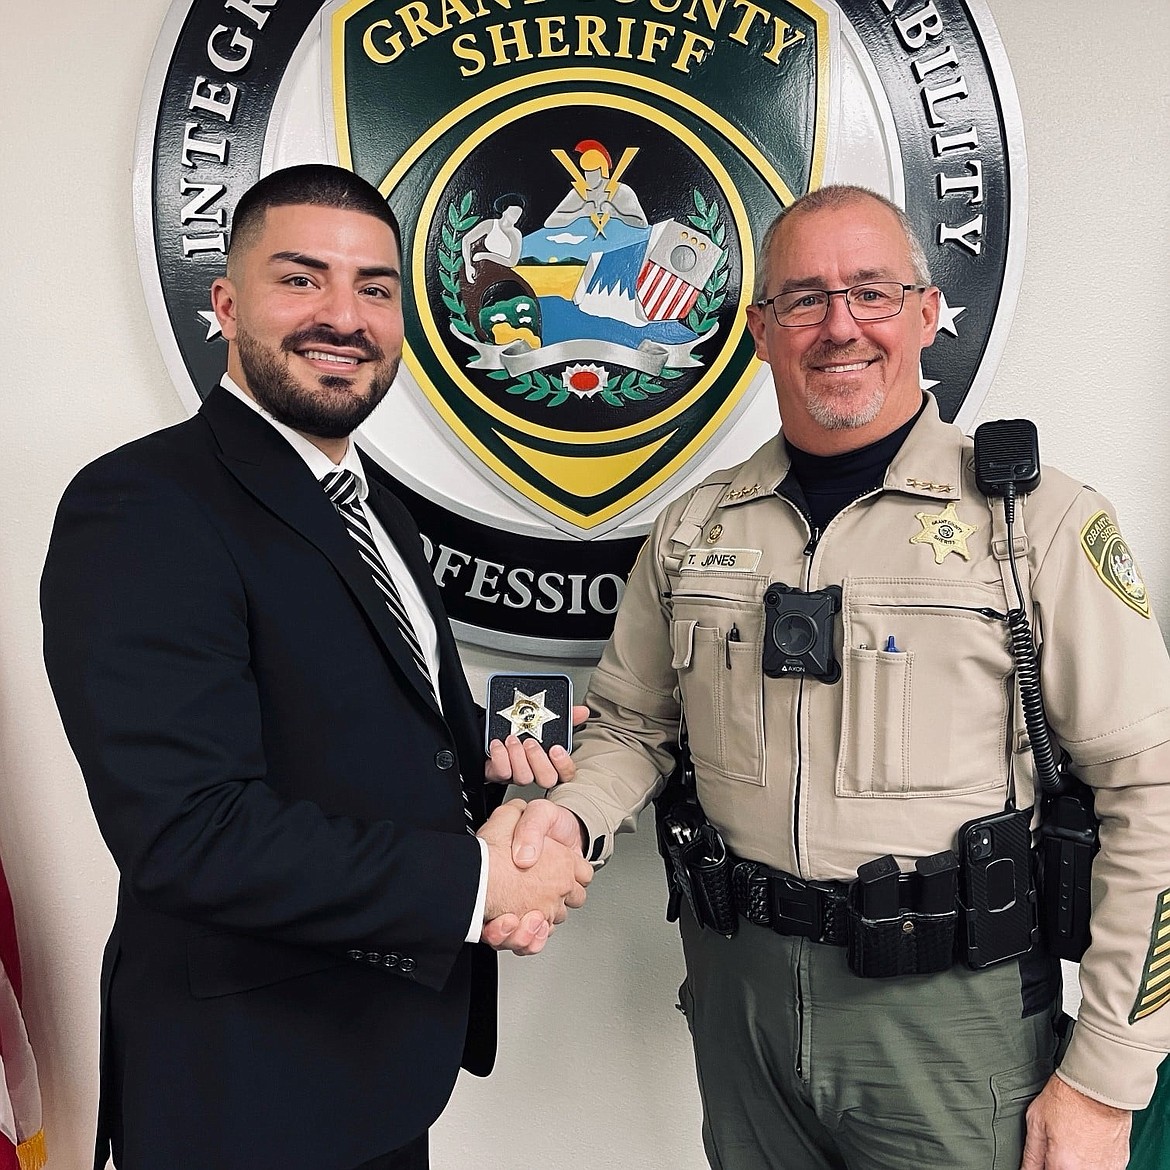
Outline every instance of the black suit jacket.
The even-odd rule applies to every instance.
[[[103,968],[103,1045],[97,1166],[110,1143],[123,1169],[348,1170],[419,1135],[446,1104],[460,1063],[481,1075],[490,1070],[495,1048],[495,961],[487,947],[465,945],[480,872],[479,845],[465,832],[459,784],[461,770],[476,817],[484,815],[482,728],[414,524],[390,491],[373,480],[368,502],[401,552],[432,611],[440,638],[442,714],[425,690],[400,634],[342,522],[302,460],[268,422],[218,388],[195,417],[98,459],[76,477],[60,505],[41,586],[46,664],[65,728],[82,769],[100,828],[121,872],[118,909]]]

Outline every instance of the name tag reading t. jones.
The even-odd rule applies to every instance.
[[[763,550],[722,548],[724,549],[692,549],[688,551],[681,566],[681,571],[723,571],[752,572],[758,567]]]

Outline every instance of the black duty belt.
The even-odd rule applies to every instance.
[[[737,911],[754,924],[772,929],[780,934],[802,936],[827,945],[846,946],[848,937],[848,883],[836,881],[811,881],[772,869],[762,863],[733,858],[732,881],[734,899]]]

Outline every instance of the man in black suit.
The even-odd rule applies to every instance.
[[[234,220],[227,276],[214,283],[211,300],[228,344],[228,375],[192,419],[103,456],[76,476],[60,506],[41,586],[47,668],[68,737],[81,765],[100,828],[121,872],[117,917],[103,963],[101,1088],[96,1167],[111,1147],[118,1170],[384,1170],[427,1166],[426,1131],[448,1100],[459,1066],[487,1074],[495,1051],[495,954],[476,940],[533,954],[570,907],[582,904],[591,872],[574,840],[548,843],[537,877],[514,868],[509,848],[521,801],[498,807],[505,780],[571,776],[572,761],[509,741],[485,769],[481,725],[413,521],[348,439],[393,383],[403,340],[398,223],[375,189],[346,171],[314,164],[271,174],[241,199]]]

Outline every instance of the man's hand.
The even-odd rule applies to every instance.
[[[524,870],[534,865],[540,860],[546,841],[558,842],[582,856],[587,846],[584,827],[575,814],[563,806],[548,800],[534,800],[527,803],[513,833],[512,846],[512,860],[517,867]]]
[[[514,914],[505,914],[484,923],[480,941],[497,950],[507,950],[522,956],[538,954],[557,927],[550,925],[539,911],[530,911],[521,918]]]
[[[1026,1111],[1027,1131],[1021,1170],[1125,1170],[1129,1157],[1129,1136],[1132,1116],[1129,1111],[1103,1104],[1081,1093],[1054,1074]]]
[[[565,919],[568,908],[577,908],[585,903],[585,888],[592,879],[593,870],[581,857],[580,833],[570,846],[555,838],[541,842],[540,856],[523,869],[513,863],[513,835],[526,806],[523,800],[513,800],[501,806],[480,829],[478,835],[486,841],[489,849],[488,887],[482,941],[499,949],[509,949],[521,954],[534,954],[543,948],[555,925]]]
[[[538,740],[528,736],[523,740],[514,735],[510,735],[503,741],[496,739],[489,744],[489,759],[485,767],[485,779],[490,782],[528,785],[535,781],[540,787],[548,789],[559,783],[574,780],[576,770],[570,754],[557,744],[547,754]],[[571,709],[574,728],[587,722],[589,712],[586,706],[576,705]]]

